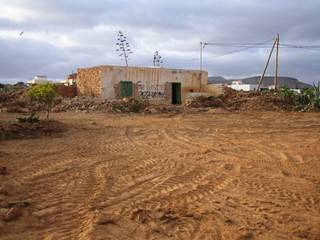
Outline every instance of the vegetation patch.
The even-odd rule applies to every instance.
[[[27,93],[31,100],[32,101],[43,105],[46,112],[46,118],[49,119],[49,114],[55,102],[55,100],[58,95],[57,91],[56,90],[56,85],[49,83],[45,84],[41,84],[33,86]]]

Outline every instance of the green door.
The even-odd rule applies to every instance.
[[[181,83],[172,83],[172,104],[181,104]]]
[[[127,97],[132,97],[133,93],[133,83],[130,81],[121,81],[120,84],[120,90],[121,96],[122,98]]]

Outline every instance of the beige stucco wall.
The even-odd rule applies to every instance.
[[[209,84],[204,87],[204,91],[210,95],[214,96],[218,96],[222,94],[223,94],[223,85],[219,84]]]
[[[158,68],[134,67],[105,66],[101,66],[102,76],[102,97],[106,99],[112,99],[120,97],[118,84],[119,85],[120,81],[132,81],[134,85],[134,93],[135,97],[140,97],[152,100],[163,100],[170,101],[170,94],[167,92],[170,91],[170,83],[177,82],[181,82],[181,97],[183,102],[190,91],[197,92],[203,91],[205,85],[207,85],[208,77],[207,71],[189,70]]]
[[[151,100],[171,103],[171,83],[181,83],[181,100],[184,101],[187,99],[190,92],[212,92],[213,90],[208,88],[208,74],[206,71],[174,69],[143,67],[128,67],[104,65],[102,66],[87,68],[79,68],[77,71],[77,89],[79,94],[82,95],[96,96],[111,100],[112,99],[120,98],[120,81],[131,81],[133,84],[133,97],[140,97]]]

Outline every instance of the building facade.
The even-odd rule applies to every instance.
[[[52,83],[52,81],[47,79],[47,76],[43,75],[37,75],[32,79],[27,81],[27,84],[32,85],[39,84]]]
[[[257,84],[243,84],[241,80],[237,80],[233,81],[231,85],[228,86],[237,91],[256,91],[258,86]]]
[[[200,92],[206,92],[208,77],[207,71],[174,69],[170,69],[155,67],[128,67],[104,65],[102,66],[86,68],[81,68],[77,70],[77,86],[78,94],[100,97],[108,100],[129,97],[138,97],[149,100],[169,103],[178,104],[186,100],[191,93]]]

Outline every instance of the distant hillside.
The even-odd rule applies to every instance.
[[[208,80],[209,83],[220,83],[227,84],[231,84],[231,82],[223,77],[221,76],[211,76],[213,77],[209,77]]]
[[[297,79],[296,78],[284,77],[279,77],[279,86],[287,86],[290,88],[298,88],[300,89],[312,87],[311,85],[301,82]],[[217,84],[219,83],[228,84],[230,85],[234,79],[228,80],[220,76],[216,77],[216,76],[212,77],[209,77],[208,80],[209,83]],[[256,77],[252,77],[240,79],[243,83],[248,84],[258,84],[260,77],[261,76],[254,76]],[[261,86],[263,87],[267,87],[273,85],[274,77],[272,77],[266,76],[263,81]]]

